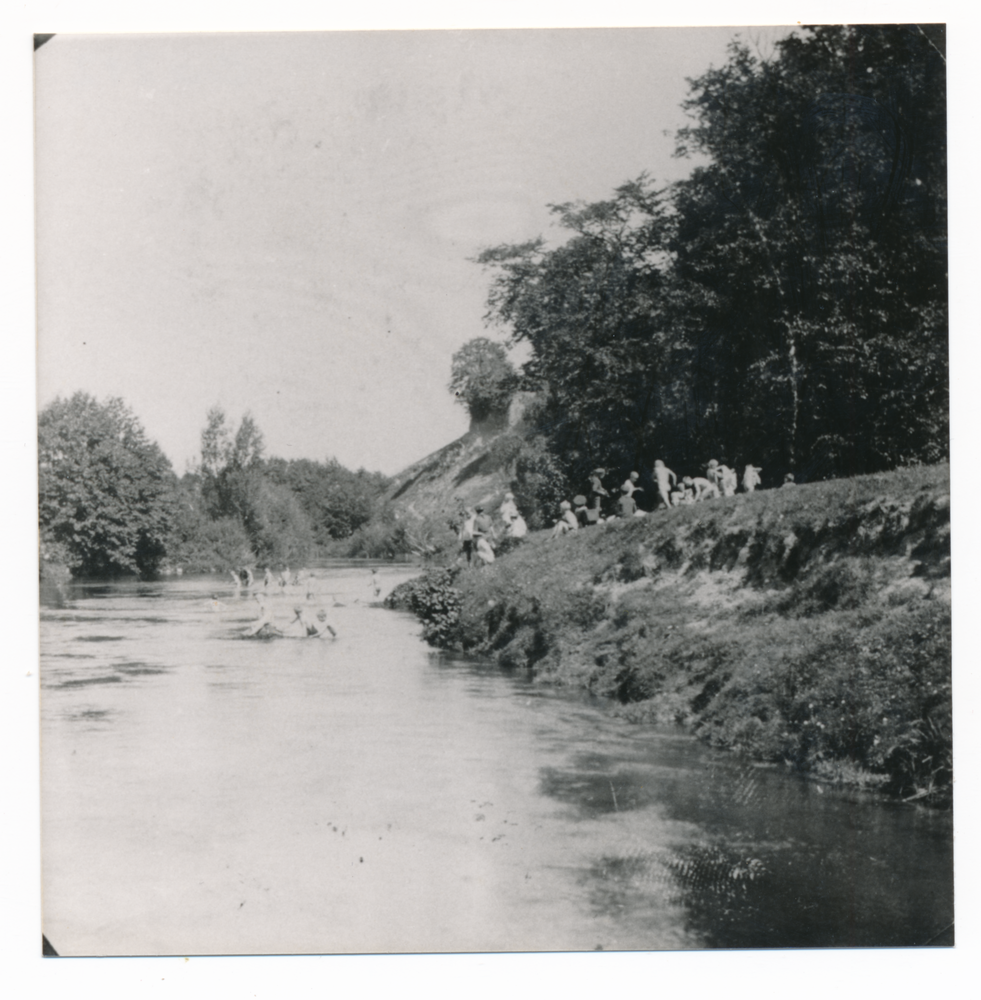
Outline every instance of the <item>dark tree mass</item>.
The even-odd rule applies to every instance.
[[[533,352],[521,372],[524,385],[542,393],[539,427],[574,485],[592,464],[648,469],[656,456],[681,469],[703,467],[708,458],[761,465],[770,484],[792,469],[800,482],[946,459],[948,434],[945,60],[942,28],[896,25],[807,27],[778,43],[774,58],[762,59],[738,41],[731,44],[727,63],[692,81],[685,107],[692,121],[677,134],[677,156],[698,156],[700,163],[686,180],[660,190],[645,176],[619,187],[607,202],[551,206],[569,239],[552,248],[541,239],[486,249],[476,260],[493,271],[487,315]]]

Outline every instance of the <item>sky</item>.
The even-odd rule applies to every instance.
[[[57,35],[35,53],[38,405],[83,389],[98,398],[121,395],[182,474],[197,454],[208,407],[219,404],[235,424],[249,410],[264,433],[267,456],[326,459],[393,474],[465,432],[469,419],[447,390],[452,354],[474,336],[505,340],[508,331],[483,323],[490,275],[471,260],[483,247],[542,236],[559,240],[547,204],[607,198],[617,185],[647,170],[658,183],[686,175],[693,163],[673,158],[673,132],[684,123],[685,80],[721,63],[736,28],[337,32],[173,35]],[[756,27],[741,34],[767,52],[785,29]]]

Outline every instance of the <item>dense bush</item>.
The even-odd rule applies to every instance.
[[[410,611],[423,622],[423,638],[432,645],[441,648],[450,648],[459,645],[459,631],[461,596],[454,584],[459,571],[455,569],[443,569],[432,571],[403,583],[394,589],[385,600],[385,605],[390,608]]]
[[[56,399],[38,416],[39,502],[42,564],[47,567],[66,566],[74,575],[111,576],[129,572],[147,575],[170,568],[204,572],[253,565],[297,565],[316,555],[321,546],[367,523],[388,480],[383,475],[348,471],[335,462],[264,460],[262,433],[247,413],[233,435],[221,408],[212,407],[202,437],[200,463],[179,481],[158,446],[149,440],[133,414],[119,398],[100,404],[83,392],[68,400]],[[372,555],[407,551],[387,538],[370,547]]]

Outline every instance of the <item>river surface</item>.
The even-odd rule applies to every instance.
[[[41,607],[41,677],[43,922],[46,936],[61,955],[248,954],[940,945],[953,941],[952,823],[950,814],[825,787],[706,748],[680,732],[629,725],[595,699],[541,688],[483,662],[436,654],[424,646],[413,618],[377,607],[367,569],[337,567],[316,571],[312,607],[326,604],[338,638],[246,640],[240,634],[257,615],[254,601],[217,579],[179,579],[155,584],[73,585]],[[277,593],[267,603],[286,621],[299,595]],[[387,566],[379,573],[385,592],[411,572]]]

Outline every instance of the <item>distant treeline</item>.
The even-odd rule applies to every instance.
[[[345,554],[358,551],[355,533],[372,518],[389,479],[380,474],[348,470],[336,461],[264,459],[263,437],[248,413],[233,435],[221,408],[211,409],[203,432],[200,462],[179,478],[164,454],[147,436],[134,415],[120,398],[100,403],[82,391],[68,399],[55,399],[39,416],[39,491],[42,562],[66,567],[76,576],[106,577],[134,572],[148,577],[162,570],[213,571],[250,566],[295,566],[315,556],[339,549]]]
[[[680,473],[700,474],[711,457],[732,466],[762,465],[764,485],[775,485],[791,470],[801,482],[941,461],[948,457],[946,99],[943,25],[805,27],[777,44],[773,57],[763,58],[741,43],[732,43],[727,63],[692,81],[684,107],[692,121],[677,134],[677,156],[699,158],[689,178],[658,190],[646,176],[622,185],[608,201],[550,206],[569,238],[555,247],[540,239],[485,249],[476,260],[492,272],[487,318],[531,350],[519,373],[485,359],[479,380],[538,391],[541,401],[532,438],[512,441],[515,491],[532,519],[581,487],[590,466],[648,473],[656,457]]]

